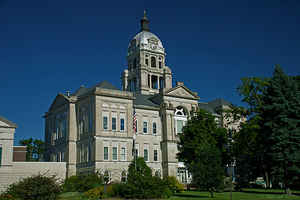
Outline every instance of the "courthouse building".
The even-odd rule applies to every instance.
[[[119,181],[126,176],[129,164],[133,159],[133,140],[135,139],[135,150],[137,155],[143,158],[156,175],[165,176],[176,176],[183,182],[187,182],[188,174],[184,169],[184,165],[176,159],[178,135],[182,132],[182,128],[190,115],[200,107],[214,109],[217,103],[200,103],[197,93],[186,87],[181,81],[172,86],[172,74],[171,67],[167,66],[166,59],[166,51],[161,40],[154,34],[150,32],[148,19],[145,14],[141,21],[141,31],[133,37],[129,44],[127,55],[127,68],[122,73],[122,89],[118,89],[105,80],[90,88],[82,86],[75,92],[66,94],[58,93],[49,109],[45,114],[45,132],[46,152],[45,157],[46,161],[66,162],[67,177],[80,173],[99,172],[113,180]],[[135,138],[133,128],[133,116],[135,112],[137,131]]]

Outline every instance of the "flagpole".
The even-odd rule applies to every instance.
[[[136,171],[136,155],[137,157],[136,152],[135,146],[136,136],[136,131],[137,133],[136,126],[137,128],[136,119],[136,114],[135,109],[134,107],[133,114],[133,153],[134,159],[135,169]]]

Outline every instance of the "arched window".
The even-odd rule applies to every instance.
[[[151,59],[151,67],[156,67],[156,58],[152,56]]]
[[[184,125],[185,126],[187,119],[186,113],[183,107],[180,106],[176,108],[175,113],[174,119],[175,121],[175,133],[178,134],[182,133],[183,129]]]

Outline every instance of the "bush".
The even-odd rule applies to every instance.
[[[176,193],[180,193],[184,191],[184,185],[179,182],[176,178],[177,177],[171,176],[169,176],[164,179],[164,180],[169,189],[173,194]]]
[[[117,196],[128,199],[137,198],[137,199],[162,198],[169,198],[172,194],[166,182],[158,177],[152,175],[151,169],[147,166],[143,158],[137,158],[136,163],[132,162],[129,167],[128,174],[128,182],[125,184],[114,184],[112,188],[112,195]]]
[[[0,200],[15,200],[17,199],[10,194],[4,193],[0,195]]]
[[[57,199],[58,195],[59,194],[61,190],[56,178],[54,177],[48,177],[41,175],[38,175],[26,178],[22,180],[9,186],[9,187],[5,193],[7,199],[14,199],[39,200],[53,200]],[[10,194],[12,198],[10,198]]]
[[[91,189],[101,186],[103,183],[103,179],[99,174],[95,173],[91,174],[84,174],[76,176],[72,176],[66,179],[63,185],[63,191],[66,192],[85,192]]]
[[[88,198],[89,200],[100,199],[116,196],[113,191],[113,185],[103,185],[89,190],[85,192],[84,191],[84,196]]]

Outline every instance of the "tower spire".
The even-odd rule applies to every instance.
[[[146,10],[144,10],[144,15],[142,19],[141,20],[141,31],[150,31],[149,26],[149,21],[146,15]]]

